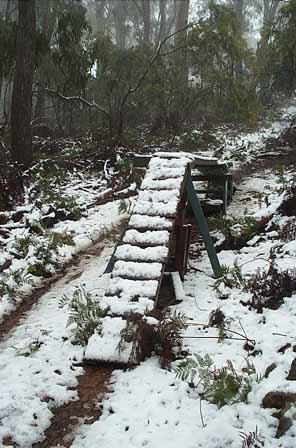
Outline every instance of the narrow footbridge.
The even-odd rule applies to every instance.
[[[138,313],[143,315],[146,311],[163,305],[160,294],[165,279],[170,275],[175,291],[175,299],[182,299],[182,282],[186,271],[191,237],[192,223],[196,225],[204,241],[215,277],[219,276],[220,266],[209,232],[206,219],[193,181],[207,181],[212,186],[218,178],[218,186],[222,187],[221,212],[225,213],[230,192],[232,193],[232,178],[225,170],[225,164],[221,164],[215,159],[205,159],[189,153],[164,153],[160,152],[148,158],[140,159],[140,164],[146,170],[133,211],[125,231],[116,247],[105,272],[110,277],[101,303],[110,308],[109,315],[103,319],[102,335],[95,334],[90,340],[85,355],[87,360],[126,363],[128,359],[128,352],[116,350],[127,316],[131,313]],[[211,176],[213,169],[215,174]]]

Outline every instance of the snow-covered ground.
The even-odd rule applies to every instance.
[[[200,401],[201,385],[194,390],[185,382],[177,378],[174,369],[178,362],[173,365],[171,371],[161,370],[157,358],[149,359],[133,370],[126,372],[118,371],[113,374],[114,391],[106,397],[102,418],[90,426],[82,426],[73,444],[72,448],[106,448],[122,446],[136,448],[142,447],[191,448],[234,448],[238,447],[291,448],[295,447],[296,428],[294,424],[280,439],[275,439],[279,421],[273,415],[275,410],[262,408],[262,400],[270,390],[296,393],[296,382],[285,380],[295,355],[291,348],[296,341],[295,328],[296,294],[289,298],[285,298],[282,306],[277,310],[265,309],[262,315],[243,305],[239,301],[250,299],[250,294],[238,288],[224,288],[223,292],[227,298],[223,301],[213,287],[214,281],[208,257],[204,252],[197,264],[200,271],[187,273],[184,286],[186,299],[174,309],[185,313],[190,324],[184,334],[184,346],[191,354],[210,355],[216,367],[221,368],[230,360],[236,371],[242,373],[249,359],[256,371],[250,378],[251,389],[245,401],[219,407],[204,400]],[[245,180],[230,209],[230,215],[241,216],[246,207],[248,214],[259,217],[272,214],[281,201],[279,175],[273,172],[265,172]],[[241,267],[243,276],[254,274],[258,268],[267,268],[270,249],[281,244],[282,250],[277,262],[282,269],[290,269],[295,266],[296,252],[294,242],[283,243],[267,233],[259,242],[252,242],[238,252],[230,250],[219,253],[220,263],[233,267],[234,261]],[[239,333],[241,337],[226,338],[218,342],[219,329],[208,326],[210,312],[218,308],[225,314],[230,330]],[[268,206],[254,198],[253,191],[268,196],[272,205]],[[253,357],[244,347],[246,338],[255,341],[255,353]],[[243,445],[243,440],[251,433],[257,433],[257,444]],[[266,370],[274,362],[277,368],[265,379]],[[292,345],[283,353],[278,351],[288,343]],[[274,217],[278,224],[284,223],[286,218]],[[293,405],[288,415],[293,415]]]
[[[83,285],[95,296],[102,286],[102,274],[113,250],[112,243],[105,242],[106,246],[99,256],[87,256],[82,257],[79,264],[73,267],[67,275],[56,283],[50,291],[46,293],[28,314],[22,319],[21,323],[0,345],[0,447],[5,437],[10,437],[20,448],[29,448],[34,443],[41,439],[45,430],[50,424],[50,420],[53,416],[51,409],[71,400],[77,400],[77,377],[83,373],[83,369],[75,365],[83,360],[84,348],[80,345],[72,345],[71,340],[71,329],[66,327],[69,315],[67,309],[59,307],[59,302],[64,294],[71,297],[76,287]]]
[[[127,215],[124,213],[120,213],[120,200],[100,206],[92,207],[88,212],[86,216],[82,217],[77,221],[63,221],[56,224],[51,231],[58,234],[69,234],[73,239],[73,245],[63,245],[55,256],[55,261],[59,262],[59,266],[63,266],[76,257],[81,252],[92,245],[96,241],[108,233],[124,219]],[[13,229],[9,238],[5,240],[5,249],[0,254],[0,261],[6,259],[12,262],[8,269],[4,270],[4,275],[9,275],[16,271],[20,271],[26,280],[21,286],[21,294],[16,294],[15,300],[11,300],[7,294],[0,298],[0,321],[15,309],[17,303],[23,300],[37,287],[41,286],[45,280],[41,277],[26,274],[29,266],[37,262],[34,253],[33,246],[25,258],[19,259],[13,255],[15,242],[18,238],[30,237],[30,229],[23,227]],[[33,239],[42,243],[46,246],[48,240],[46,232],[45,235],[37,235]],[[49,265],[49,268],[54,275],[55,268]],[[0,272],[0,281],[2,276]]]

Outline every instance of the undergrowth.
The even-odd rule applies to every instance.
[[[66,231],[64,232],[46,232],[43,239],[30,235],[26,235],[22,237],[15,238],[12,248],[12,252],[15,257],[19,259],[24,259],[30,255],[30,259],[27,270],[29,274],[37,276],[47,276],[51,275],[52,271],[59,268],[59,264],[57,260],[57,256],[59,252],[59,248],[63,247],[64,245],[71,246],[75,245],[72,234]]]
[[[22,290],[21,292],[22,287],[27,286],[32,284],[32,280],[31,276],[26,273],[21,269],[16,270],[10,270],[1,274],[0,279],[0,298],[7,296],[8,300],[12,303],[16,303],[18,298],[23,296]]]
[[[278,309],[283,302],[283,298],[290,297],[296,290],[296,269],[286,270],[282,270],[277,267],[273,261],[267,271],[258,270],[248,281],[246,285],[246,290],[252,294],[252,298],[247,304],[259,312],[263,312],[263,308]]]
[[[120,352],[123,348],[125,342],[132,343],[132,347],[129,364],[137,364],[153,354],[159,357],[161,368],[168,368],[174,359],[177,352],[181,350],[182,344],[182,332],[186,327],[186,316],[176,312],[172,313],[163,311],[162,312],[154,310],[144,316],[133,313],[130,314],[127,320],[126,326],[121,333],[121,339],[118,348]]]
[[[180,362],[176,368],[176,377],[188,382],[193,387],[201,387],[201,391],[200,396],[219,407],[221,407],[239,402],[247,402],[247,398],[252,386],[252,381],[260,381],[260,377],[256,376],[256,371],[254,366],[250,361],[246,360],[246,365],[241,374],[236,370],[230,360],[227,360],[226,364],[220,368],[216,368],[212,359],[208,353],[204,357],[194,353],[194,357],[188,358]],[[197,377],[197,383],[194,382]]]
[[[219,248],[224,250],[231,249],[235,250],[244,247],[246,243],[259,233],[260,233],[266,224],[265,218],[258,222],[255,218],[249,216],[236,218],[228,217],[223,217],[210,217],[209,220],[210,229],[218,230],[225,236],[225,240]]]

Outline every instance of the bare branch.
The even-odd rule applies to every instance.
[[[90,102],[84,98],[80,96],[72,96],[68,97],[63,95],[61,93],[49,88],[42,88],[42,90],[54,96],[56,96],[62,100],[68,102],[76,101],[81,103],[85,105],[90,108],[94,108],[98,110],[108,117],[109,119],[110,117],[110,113],[105,109],[101,106],[99,105],[95,102]]]

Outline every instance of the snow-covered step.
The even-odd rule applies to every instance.
[[[164,168],[180,168],[180,166],[186,166],[188,163],[188,159],[183,157],[181,158],[175,158],[167,159],[159,157],[153,157],[150,161],[148,165],[149,169]]]
[[[164,246],[160,246],[144,248],[139,247],[125,244],[118,246],[118,247],[115,253],[115,258],[118,260],[134,261],[155,262],[164,263],[168,255],[168,248]]]
[[[168,217],[172,217],[176,214],[178,202],[177,200],[173,200],[167,203],[152,201],[138,201],[135,206],[134,211],[137,214],[142,215],[153,216]]]
[[[120,345],[121,337],[121,332],[126,326],[126,321],[119,317],[107,317],[102,320],[102,330],[101,334],[96,333],[89,339],[84,358],[89,361],[103,362],[123,364],[127,364],[131,355],[132,347],[132,343],[125,342],[124,344]]]
[[[113,277],[117,277],[133,279],[139,279],[144,280],[159,279],[161,275],[163,265],[161,263],[129,262],[119,260],[115,263],[112,274]]]
[[[169,160],[176,159],[180,162],[178,163],[183,163],[180,161],[184,160],[186,164],[195,159],[196,158],[196,154],[193,153],[191,154],[187,152],[168,152],[160,151],[155,153],[155,157],[156,157]]]
[[[147,179],[161,180],[165,180],[175,178],[183,178],[185,172],[186,166],[180,166],[172,168],[167,164],[164,166],[160,165],[156,167],[149,165],[147,175],[144,177]]]
[[[129,228],[151,230],[165,230],[172,229],[173,225],[172,221],[164,217],[156,217],[145,215],[134,214],[131,217],[128,224]]]
[[[123,242],[126,243],[136,245],[148,245],[152,246],[159,245],[168,245],[170,236],[169,232],[165,230],[161,231],[150,231],[140,232],[134,229],[129,229],[131,230],[127,230],[123,238]]]
[[[117,295],[126,299],[133,300],[140,297],[153,298],[155,297],[158,289],[159,282],[155,280],[133,280],[125,279],[118,277],[120,278],[111,278],[106,294],[109,295]]]
[[[176,201],[178,200],[180,192],[178,188],[173,190],[159,190],[161,191],[155,190],[154,191],[148,190],[143,190],[139,191],[138,197],[138,201],[150,201],[150,202],[154,201],[168,203],[173,200]]]
[[[176,178],[172,178],[159,180],[153,179],[149,177],[145,177],[141,185],[141,190],[175,190],[177,186],[181,186],[183,179],[183,175],[182,177]]]
[[[118,317],[127,316],[131,313],[136,313],[144,315],[147,310],[152,310],[154,307],[154,298],[142,297],[137,296],[133,297],[127,295],[121,294],[119,298],[118,295],[113,295],[109,294],[109,295],[104,296],[104,306],[108,306],[110,309],[109,313],[111,317]]]

